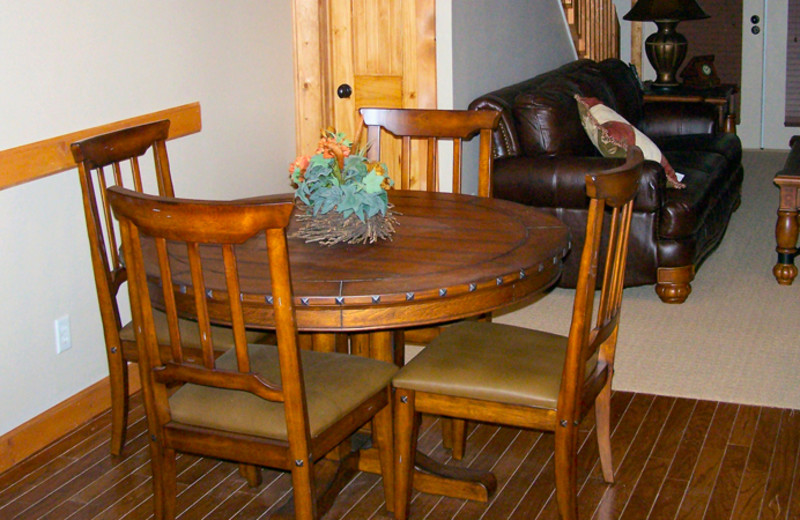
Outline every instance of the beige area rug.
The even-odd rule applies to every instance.
[[[618,345],[614,388],[618,390],[788,408],[800,409],[800,279],[791,286],[779,286],[770,272],[776,260],[774,233],[779,190],[772,183],[773,175],[782,168],[787,152],[747,151],[744,160],[745,177],[741,207],[734,213],[722,243],[700,268],[692,285],[693,291],[686,303],[679,305],[662,304],[651,286],[625,289],[621,327]],[[567,334],[574,290],[556,289],[539,301],[495,318],[496,321]]]

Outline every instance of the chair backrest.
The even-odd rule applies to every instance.
[[[382,129],[401,140],[400,163],[400,189],[409,189],[412,183],[412,175],[415,152],[426,158],[424,169],[426,191],[440,191],[439,178],[439,158],[438,141],[453,141],[453,178],[452,191],[459,194],[462,190],[462,144],[479,134],[480,143],[478,181],[478,195],[488,197],[491,193],[490,181],[492,166],[492,131],[497,127],[500,112],[488,110],[393,109],[373,108],[361,108],[360,112],[364,125],[367,129],[368,156],[374,160],[380,160],[382,144]]]
[[[118,255],[119,241],[106,196],[106,190],[109,185],[129,186],[139,192],[144,191],[140,159],[148,150],[152,150],[157,185],[159,194],[172,197],[174,192],[165,142],[167,138],[170,122],[164,120],[157,122],[131,127],[85,139],[71,144],[71,151],[78,168],[93,269],[106,342],[109,348],[118,348],[120,323],[117,295],[120,287],[126,280],[125,268]]]
[[[299,433],[305,439],[307,424],[302,382],[285,231],[294,204],[285,197],[267,197],[230,202],[202,201],[153,196],[118,187],[108,189],[108,201],[119,222],[129,279],[129,292],[139,348],[142,384],[148,411],[155,409],[159,428],[169,421],[168,387],[185,383],[248,391],[264,399],[284,402],[291,435]],[[262,232],[266,243],[281,370],[281,381],[267,381],[264,376],[252,372],[245,327],[235,247]],[[201,253],[222,261],[225,289],[214,288],[214,294],[225,294],[229,308],[238,370],[218,370],[215,366],[214,347]],[[178,302],[182,299],[192,300],[200,331],[202,362],[195,361],[184,355],[178,324]],[[153,301],[163,302],[169,328],[170,352],[165,354],[159,347],[153,320]],[[186,253],[192,283],[190,288],[173,284],[173,270],[169,256],[174,247]],[[157,254],[160,283],[149,286],[143,247],[149,247]],[[151,289],[162,294],[150,294]]]
[[[628,152],[626,162],[618,168],[586,175],[586,190],[590,200],[586,229],[586,238],[581,257],[571,325],[558,405],[559,420],[576,421],[582,414],[581,406],[590,407],[595,399],[581,399],[587,391],[592,397],[607,382],[609,371],[613,371],[614,352],[617,336],[623,292],[623,285],[633,205],[638,188],[644,158],[640,149],[634,146]],[[602,250],[606,250],[596,313],[594,307],[599,263]],[[597,361],[591,374],[585,373],[587,363],[596,356]]]

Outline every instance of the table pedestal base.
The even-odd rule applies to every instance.
[[[413,478],[414,488],[418,491],[426,493],[482,502],[486,502],[496,489],[497,485],[496,477],[491,472],[482,472],[465,468],[451,467],[437,462],[424,454],[417,452],[415,460],[415,473]],[[359,462],[359,470],[371,473],[381,474],[377,449],[371,448],[361,451]]]

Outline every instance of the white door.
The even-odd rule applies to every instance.
[[[788,0],[743,0],[742,71],[740,123],[736,130],[742,141],[743,147],[747,149],[788,149],[789,138],[796,133],[800,135],[800,127],[784,127],[785,113],[786,50]]]

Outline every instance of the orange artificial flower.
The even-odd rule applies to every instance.
[[[310,161],[310,156],[298,156],[294,162],[290,164],[289,168],[289,172],[293,174],[298,167],[303,173],[309,165]]]

